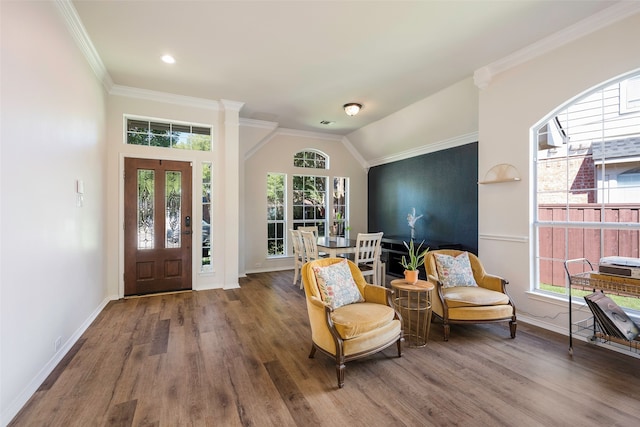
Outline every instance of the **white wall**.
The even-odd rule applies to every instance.
[[[53,2],[3,2],[1,21],[2,56],[1,61],[1,229],[2,243],[0,261],[1,314],[0,387],[1,423],[6,424],[14,416],[107,301],[104,263],[105,251],[103,226],[105,214],[104,122],[105,118],[103,89],[69,33]],[[85,191],[83,207],[76,206],[76,179],[83,179]],[[55,352],[54,343],[59,337],[62,346]]]
[[[480,92],[479,149],[479,179],[493,166],[500,163],[510,163],[518,169],[523,179],[519,182],[481,185],[479,189],[479,255],[486,265],[487,270],[502,275],[510,280],[510,292],[517,305],[519,317],[559,331],[568,331],[567,304],[528,294],[533,281],[531,248],[532,244],[532,184],[531,179],[532,151],[529,138],[530,129],[560,105],[606,81],[640,67],[640,53],[636,40],[640,40],[640,13],[616,24],[598,31],[494,77],[489,86]]]
[[[304,132],[284,132],[275,135],[253,153],[245,162],[244,183],[244,225],[245,239],[241,247],[241,255],[246,262],[246,271],[251,272],[293,268],[293,258],[267,259],[267,231],[265,226],[267,209],[266,192],[266,177],[269,172],[285,173],[290,184],[292,174],[329,176],[331,180],[335,176],[350,178],[350,222],[352,236],[367,231],[367,181],[366,172],[345,146],[340,138],[329,136],[324,137]],[[330,160],[330,170],[322,170],[298,168],[293,166],[293,154],[305,149],[317,149],[327,154]],[[292,189],[288,183],[288,200],[291,200]],[[292,210],[290,205],[287,214],[291,220]]]
[[[2,424],[8,423],[110,297],[118,296],[120,279],[119,218],[120,161],[124,153],[146,155],[135,147],[122,147],[122,113],[205,123],[224,123],[224,115],[207,106],[196,107],[111,95],[107,101],[101,87],[67,30],[53,2],[2,2],[1,24],[2,62],[0,208],[0,305],[0,403]],[[552,328],[566,328],[565,306],[527,295],[531,283],[530,226],[530,164],[529,129],[554,108],[603,81],[640,67],[640,57],[635,41],[640,39],[640,14],[621,22],[499,75],[480,93],[479,106],[477,90],[468,79],[349,136],[350,141],[365,148],[368,140],[382,137],[389,149],[367,155],[380,161],[395,156],[406,141],[422,138],[427,146],[479,131],[479,178],[496,163],[512,163],[524,178],[522,182],[480,186],[479,193],[479,252],[488,270],[509,277],[521,318],[527,316]],[[367,182],[365,170],[340,140],[301,133],[265,130],[266,142],[260,146],[244,142],[240,128],[239,176],[241,242],[239,271],[292,268],[292,259],[266,260],[265,179],[267,172],[301,173],[291,165],[293,153],[305,148],[316,148],[331,156],[330,176],[351,176],[351,224],[354,233],[366,230]],[[85,181],[84,207],[76,207],[75,179]],[[223,164],[217,166],[219,184],[229,177]],[[63,345],[56,354],[53,343],[59,336]],[[200,154],[181,154],[187,158],[201,161]],[[225,153],[211,153],[214,162]]]
[[[212,162],[214,173],[214,198],[220,194],[221,183],[225,178],[219,174],[221,170],[220,153],[220,128],[218,124],[219,104],[215,101],[197,103],[189,99],[148,92],[137,91],[129,88],[117,88],[114,92],[120,95],[110,95],[107,100],[108,110],[107,136],[108,140],[107,159],[107,265],[107,282],[109,286],[109,294],[121,298],[124,294],[122,276],[124,271],[123,246],[123,170],[125,157],[138,157],[188,161],[193,162],[194,201],[193,224],[200,224],[202,212],[197,194],[201,194],[201,162]],[[213,151],[207,152],[127,145],[124,141],[124,115],[131,115],[178,122],[184,122],[210,126],[214,128]],[[223,280],[221,276],[220,259],[213,260],[218,269],[214,273],[200,274],[198,251],[194,249],[194,264],[193,269],[194,289],[202,289],[216,287],[223,287]],[[221,229],[214,226],[211,231],[214,242],[222,242]],[[221,218],[221,204],[214,202],[213,218]],[[194,242],[202,242],[201,230],[194,227]]]
[[[372,166],[411,157],[433,151],[477,141],[478,121],[478,89],[473,82],[473,78],[469,77],[380,120],[355,131],[346,136],[362,156],[367,159]]]

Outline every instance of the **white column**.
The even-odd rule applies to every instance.
[[[219,163],[224,167],[223,195],[222,199],[224,216],[222,223],[224,237],[222,246],[216,245],[216,250],[224,251],[224,263],[222,267],[224,274],[223,283],[224,289],[239,288],[239,259],[240,253],[239,249],[240,233],[240,193],[239,184],[240,180],[239,135],[239,113],[244,103],[227,100],[220,100],[224,110],[224,124],[222,145],[223,149],[223,161]]]

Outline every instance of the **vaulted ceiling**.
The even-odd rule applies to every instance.
[[[240,117],[276,122],[283,128],[346,135],[473,75],[475,71],[616,5],[613,1],[546,1],[532,0],[496,1],[473,0],[469,1],[199,1],[98,1],[72,0],[73,5],[113,84],[213,100],[223,99],[244,102]],[[360,102],[365,107],[356,117],[347,117],[341,106],[348,102]],[[170,65],[159,60],[164,53],[174,55],[176,62]],[[331,126],[321,124],[322,120],[334,122]]]

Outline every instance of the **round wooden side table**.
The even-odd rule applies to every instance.
[[[431,292],[434,288],[433,284],[424,280],[419,280],[414,284],[409,283],[402,279],[396,279],[391,281],[391,286],[395,293],[394,298],[394,304],[396,308],[400,313],[403,319],[404,336],[408,346],[414,348],[423,347],[427,345],[431,321]]]

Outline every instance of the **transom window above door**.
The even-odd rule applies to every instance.
[[[132,145],[138,145],[200,151],[211,151],[212,135],[212,128],[209,126],[202,126],[185,123],[178,123],[166,121],[155,121],[138,118],[126,118],[126,143]]]

